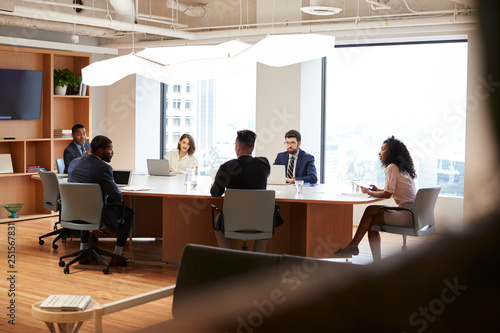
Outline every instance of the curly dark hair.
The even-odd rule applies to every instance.
[[[384,161],[382,163],[384,167],[386,167],[391,164],[397,165],[401,173],[405,173],[409,175],[413,180],[417,177],[413,161],[407,148],[405,144],[401,141],[397,139],[393,136],[391,136],[382,143],[385,144],[388,150],[387,154]]]

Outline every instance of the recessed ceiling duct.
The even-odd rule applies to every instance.
[[[310,6],[300,8],[302,9],[300,10],[307,14],[324,16],[329,15],[333,15],[339,13],[343,9],[336,7],[333,6],[334,1],[332,0],[310,0]]]

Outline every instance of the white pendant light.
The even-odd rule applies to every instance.
[[[216,77],[220,75],[236,75],[240,70],[259,63],[275,67],[281,67],[327,56],[333,52],[335,47],[335,36],[316,34],[292,34],[290,35],[271,35],[252,45],[235,40],[216,45],[164,47],[147,49],[135,54],[130,54],[96,62],[82,69],[82,82],[89,86],[107,86],[129,75],[136,74],[164,83],[175,82],[188,82],[196,79]]]
[[[319,16],[333,15],[338,13],[342,11],[342,9],[337,7],[333,7],[333,0],[310,0],[310,6],[300,8],[305,13],[313,15],[321,15]]]

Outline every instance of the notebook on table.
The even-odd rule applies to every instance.
[[[113,174],[114,180],[118,187],[125,187],[130,185],[132,171],[130,170],[113,170]]]
[[[267,181],[267,184],[272,185],[286,185],[285,169],[285,165],[271,165],[271,168],[270,175]]]
[[[176,174],[171,173],[170,170],[169,162],[168,160],[160,159],[147,159],[147,163],[148,173],[151,176],[171,176]]]

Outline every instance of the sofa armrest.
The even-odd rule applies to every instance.
[[[96,308],[94,313],[95,323],[95,333],[102,333],[102,317],[106,315],[127,309],[150,302],[170,296],[174,294],[175,285],[170,286],[141,294],[113,302],[111,302]]]

